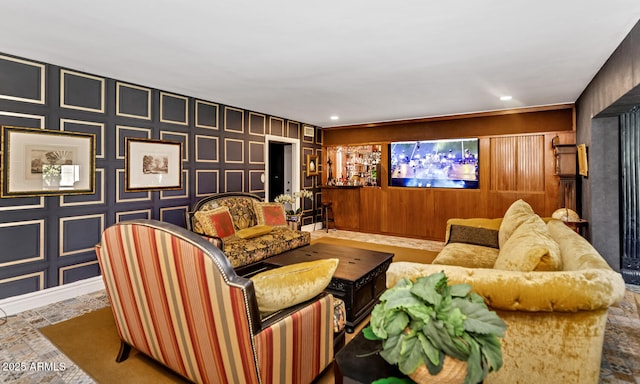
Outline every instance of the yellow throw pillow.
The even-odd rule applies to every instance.
[[[265,225],[258,225],[239,230],[235,234],[242,239],[249,239],[261,236],[269,233],[272,231],[273,227]]]
[[[272,312],[298,304],[311,299],[321,293],[328,286],[339,263],[339,259],[333,258],[288,265],[263,272],[251,277],[253,283],[260,312],[267,313]]]
[[[525,221],[535,214],[530,205],[521,199],[516,201],[510,206],[506,212],[500,225],[498,237],[499,241],[499,247],[502,248],[505,243],[518,227]]]
[[[495,269],[527,272],[534,271],[554,271],[562,269],[562,262],[560,248],[558,244],[551,236],[545,223],[539,216],[535,215],[527,220],[519,226],[500,249],[499,254],[494,266]]]

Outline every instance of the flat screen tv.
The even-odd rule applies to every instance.
[[[423,188],[454,188],[475,189],[479,188],[478,155],[479,139],[475,138],[468,139],[447,139],[437,140],[393,142],[389,144],[389,178],[391,186]]]

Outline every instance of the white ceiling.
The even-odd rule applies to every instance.
[[[400,0],[334,0],[314,1],[288,0],[255,1],[243,0],[117,0],[103,1],[71,0],[1,0],[0,5],[0,52],[11,54],[142,85],[326,127],[331,126],[574,102],[609,56],[640,18],[640,0],[460,0],[456,1]],[[513,95],[511,102],[499,101],[500,95]],[[340,115],[339,121],[330,121],[330,115]]]

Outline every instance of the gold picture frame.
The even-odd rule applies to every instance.
[[[578,160],[578,170],[580,175],[586,177],[588,176],[588,168],[587,151],[586,144],[579,144],[578,146],[577,144]]]
[[[306,173],[307,177],[314,176],[318,175],[318,156],[316,155],[307,155],[306,158]]]
[[[151,191],[162,190],[178,190],[183,188],[182,181],[182,142],[159,140],[145,139],[128,137],[124,139],[126,144],[125,171],[125,192]]]
[[[51,195],[92,194],[96,193],[95,178],[96,138],[94,134],[8,126],[2,126],[2,167],[0,197],[21,197]]]

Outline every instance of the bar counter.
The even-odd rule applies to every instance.
[[[321,186],[322,194],[322,202],[332,202],[332,207],[335,223],[337,229],[375,233],[380,233],[380,228],[379,205],[381,194],[381,188],[370,186],[350,186]]]

